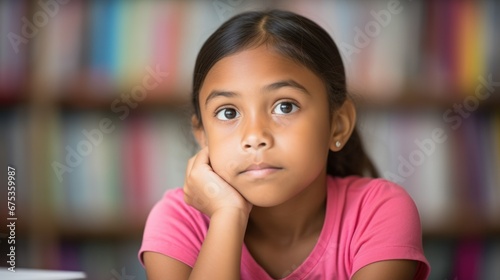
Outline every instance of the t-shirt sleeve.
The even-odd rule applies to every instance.
[[[384,260],[399,259],[415,260],[419,262],[418,270],[414,279],[427,279],[430,271],[430,266],[423,253],[420,218],[415,203],[403,188],[391,182],[381,179],[371,181],[374,185],[367,189],[362,201],[357,229],[354,235],[351,250],[354,254],[353,261],[352,272],[351,276],[361,268],[371,263]]]
[[[208,222],[208,217],[188,205],[184,202],[182,189],[175,189],[167,191],[161,200],[152,208],[145,225],[142,243],[138,256],[141,263],[144,267],[143,257],[143,253],[147,251],[160,253],[173,258],[186,264],[193,267],[206,234]]]

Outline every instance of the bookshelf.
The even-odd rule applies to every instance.
[[[457,253],[470,238],[478,241],[476,246],[500,248],[500,115],[499,85],[488,85],[483,80],[500,81],[500,54],[495,48],[500,42],[498,33],[500,5],[493,1],[441,3],[426,1],[403,1],[389,9],[390,1],[343,2],[323,1],[155,1],[131,2],[96,1],[73,1],[48,7],[29,1],[4,1],[0,3],[0,124],[4,131],[0,139],[0,161],[3,165],[14,164],[19,171],[19,213],[20,265],[31,268],[85,270],[90,279],[111,278],[123,268],[129,273],[143,279],[144,273],[136,260],[144,222],[149,210],[166,189],[181,186],[186,162],[195,148],[189,141],[189,101],[191,72],[197,52],[206,38],[225,20],[236,13],[251,9],[282,8],[293,10],[311,18],[327,29],[341,47],[347,67],[350,91],[356,95],[359,108],[359,128],[368,150],[383,175],[400,181],[417,203],[422,219],[426,251],[433,267],[432,278],[441,279],[459,277],[465,272],[454,269],[463,253]],[[14,47],[8,33],[22,35],[24,18],[37,28],[37,34]],[[487,253],[474,255],[490,274],[489,262],[500,259],[499,248]],[[433,151],[428,153],[422,147],[437,128],[444,143],[435,142]],[[7,214],[2,211],[0,218],[4,220]]]

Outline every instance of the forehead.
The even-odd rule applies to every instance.
[[[252,89],[256,89],[279,80],[291,79],[296,81],[309,89],[324,88],[324,84],[318,76],[306,67],[280,54],[264,45],[258,47],[241,51],[220,60],[210,69],[206,77],[200,92],[200,101],[204,99],[210,90],[217,89],[239,91],[243,91]]]

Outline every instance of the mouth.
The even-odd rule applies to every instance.
[[[238,174],[248,176],[259,178],[265,177],[275,173],[283,169],[283,168],[263,163],[259,163],[261,164],[253,164],[249,166],[245,169]]]

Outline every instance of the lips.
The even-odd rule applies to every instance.
[[[239,173],[240,174],[245,175],[249,175],[255,177],[262,177],[270,175],[282,169],[283,168],[272,165],[264,163],[259,163],[261,164],[252,164]]]

